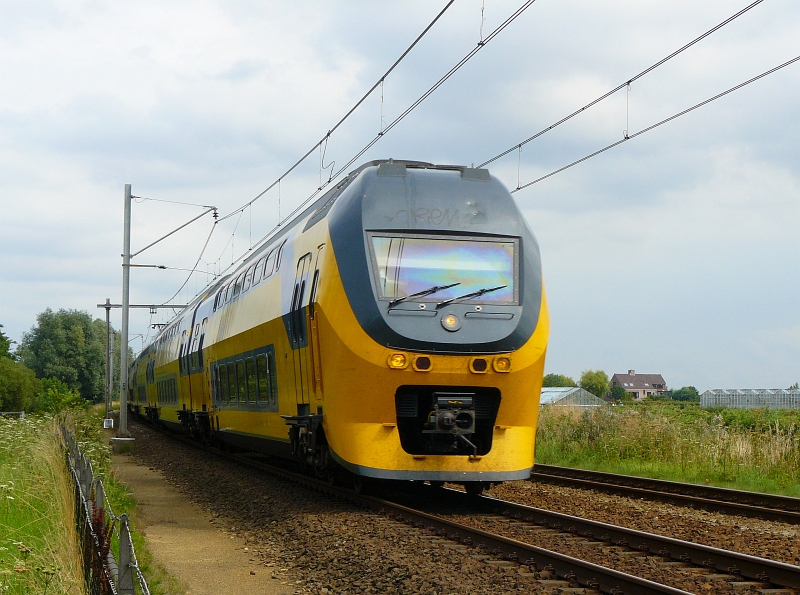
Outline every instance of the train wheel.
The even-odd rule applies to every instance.
[[[337,474],[338,476],[337,470],[334,466],[330,466],[325,473],[325,479],[330,486],[335,486],[337,482]]]
[[[365,493],[365,481],[363,477],[358,475],[353,474],[353,488],[355,492],[359,495]]]
[[[471,496],[478,496],[482,494],[485,488],[484,482],[467,482],[463,484],[467,493]]]

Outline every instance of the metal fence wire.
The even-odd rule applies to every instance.
[[[75,522],[84,558],[84,578],[87,594],[95,595],[150,595],[149,587],[139,567],[129,529],[129,521],[126,513],[116,517],[106,496],[101,478],[94,476],[91,462],[81,450],[72,433],[62,424],[61,429],[67,464],[72,474],[75,488]],[[119,552],[119,562],[114,555],[115,550]]]

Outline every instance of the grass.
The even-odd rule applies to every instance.
[[[84,591],[82,558],[74,525],[74,495],[71,475],[67,472],[59,436],[60,416],[30,416],[22,419],[0,417],[0,595],[82,595]],[[83,451],[92,461],[95,474],[101,476],[114,514],[127,513],[131,520],[132,537],[139,563],[153,595],[165,595],[186,592],[181,584],[156,563],[138,526],[137,504],[130,490],[113,476],[111,453],[107,436],[101,428],[102,410],[78,411],[67,414],[67,425],[73,429]],[[118,557],[118,544],[115,538],[113,550]]]
[[[536,463],[566,466],[800,497],[800,411],[776,410],[705,410],[694,404],[657,401],[582,410],[552,406],[541,409],[537,434]]]
[[[73,492],[66,471],[56,431],[57,426],[53,417],[29,417],[21,419],[0,418],[0,592],[4,595],[83,594],[82,558],[79,550],[73,522]]]

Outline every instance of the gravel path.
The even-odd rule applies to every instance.
[[[131,432],[137,439],[135,457],[144,464],[157,469],[190,500],[208,509],[216,522],[228,531],[245,539],[249,552],[283,582],[294,586],[295,592],[324,595],[386,593],[458,594],[555,593],[557,587],[544,586],[536,580],[552,578],[546,572],[538,574],[516,564],[484,562],[473,557],[474,551],[380,516],[355,508],[349,504],[335,501],[306,489],[220,459],[206,456],[181,444],[173,442],[142,425],[132,423]]]
[[[497,498],[649,532],[770,559],[800,566],[800,526],[729,515],[645,500],[610,495],[599,492],[525,481],[507,483],[493,488],[488,493]]]

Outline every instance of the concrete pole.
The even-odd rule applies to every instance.
[[[131,184],[124,184],[124,224],[123,267],[122,312],[120,347],[120,409],[119,436],[128,437],[127,418],[128,372],[128,342],[129,302],[130,252],[131,204]]]
[[[113,413],[113,393],[114,385],[113,381],[114,373],[114,364],[115,358],[113,352],[116,342],[116,332],[111,328],[111,353],[109,369],[109,392],[110,396],[109,401],[109,411]]]
[[[110,299],[107,298],[105,303],[106,319],[106,348],[105,371],[106,376],[105,391],[105,418],[109,418],[111,409],[111,398],[112,390],[111,371],[112,353],[110,339]]]

